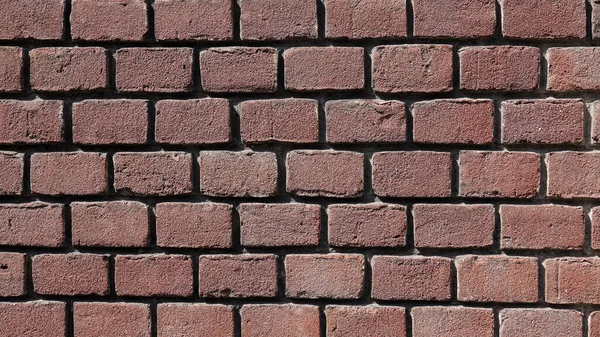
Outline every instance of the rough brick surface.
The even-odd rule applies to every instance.
[[[530,337],[544,336],[549,337],[578,337],[582,335],[582,314],[574,310],[561,310],[545,308],[543,309],[504,309],[500,311],[499,318],[500,325],[499,330],[499,337],[517,336]]]
[[[25,255],[20,253],[0,253],[0,296],[5,297],[14,297],[24,295],[26,291],[26,264]]]
[[[185,336],[201,336],[230,337],[234,337],[234,330],[233,313],[231,307],[220,305],[214,305],[187,303],[168,303],[164,304],[159,304],[157,310],[157,337]]]
[[[49,0],[42,3],[35,1],[21,1],[3,0],[0,4],[0,10],[6,18],[11,18],[0,22],[0,40],[8,40],[12,39],[19,40],[25,39],[46,40],[60,40],[63,35],[63,21],[65,4],[65,0]]]
[[[319,309],[317,306],[288,304],[278,305],[266,305],[256,304],[254,305],[244,305],[240,311],[241,317],[241,327],[243,336],[250,337],[258,337],[275,335],[285,337],[320,337]]]
[[[51,204],[38,202],[23,204],[4,204],[0,205],[0,244],[11,246],[30,246],[53,247],[59,247],[63,244],[64,236],[63,209],[63,205],[59,204]]]
[[[23,52],[22,48],[16,47],[0,47],[0,75],[3,80],[0,86],[0,92],[15,92],[22,91],[23,87]]]
[[[70,21],[72,39],[77,40],[104,41],[141,41],[148,30],[147,23],[145,2],[142,0],[72,0]]]
[[[591,211],[589,217],[590,215],[591,223],[591,245],[592,249],[596,249],[596,250],[600,249],[600,207],[594,207]]]
[[[325,313],[327,322],[326,327],[327,337],[373,337],[377,336],[382,337],[405,336],[406,332],[406,328],[405,309],[401,307],[391,307],[366,306],[362,307],[356,306],[335,306],[326,306]]]
[[[564,304],[570,303],[600,304],[600,290],[597,285],[600,281],[600,258],[595,257],[587,258],[570,258],[566,257],[545,260],[543,264],[545,271],[545,279],[546,283],[545,294],[545,298],[548,303]]]
[[[23,189],[24,161],[23,163],[24,158],[23,154],[12,152],[6,152],[0,151],[0,165],[3,169],[0,173],[0,195],[17,195],[22,193]]]
[[[548,73],[547,84],[548,91],[561,92],[596,91],[600,90],[600,81],[597,76],[597,70],[600,65],[599,57],[600,53],[600,48],[592,47],[570,47],[566,48],[550,48],[547,52]]]
[[[108,303],[86,302],[76,302],[73,306],[73,314],[74,336],[79,337],[91,336],[95,335],[121,337],[133,336],[146,337],[150,337],[150,310],[149,305],[136,303]]]
[[[597,169],[600,164],[600,153],[596,152],[575,152],[568,151],[564,152],[553,152],[548,154],[546,159],[548,170],[548,195],[552,198],[570,199],[577,198],[598,198],[600,195],[600,182],[597,178]]]
[[[463,307],[416,307],[411,310],[411,314],[413,325],[413,337],[428,337],[432,336],[447,337],[460,337],[467,336],[490,337],[494,337],[494,312],[490,309]]]
[[[589,314],[588,325],[589,337],[596,337],[600,336],[600,312],[596,311],[593,312]]]
[[[596,101],[592,103],[591,108],[588,113],[591,115],[591,140],[593,144],[597,144],[600,143],[600,101]]]
[[[350,1],[342,0],[324,0],[325,12],[325,24],[326,22],[325,34],[327,38],[340,39],[392,38],[403,37],[407,35],[406,1],[388,0]]]
[[[0,328],[0,336],[5,337],[18,336],[41,337],[61,337],[65,336],[66,330],[66,306],[64,302],[37,300],[35,301],[13,303],[7,302],[0,303],[0,321],[4,322]]]
[[[414,23],[414,35],[420,37],[474,38],[494,35],[496,22],[495,13],[495,4],[494,0],[446,0],[442,1],[420,0],[413,1]]]
[[[108,256],[104,255],[86,254],[43,254],[33,257],[32,262],[33,284],[36,293],[44,295],[107,295],[109,291],[108,268]]]
[[[308,39],[317,37],[317,6],[315,1],[309,0],[240,0],[241,17],[240,18],[240,35],[243,40],[275,40],[298,39]]]
[[[157,39],[163,41],[204,41],[231,40],[233,35],[232,2],[228,0],[211,0],[207,1],[195,0],[155,0],[153,6],[155,19],[155,34]]]
[[[60,101],[50,100],[46,101],[36,100],[32,101],[0,100],[0,127],[3,131],[0,135],[0,143],[5,144],[28,144],[57,143],[62,141],[63,123],[63,103]]]

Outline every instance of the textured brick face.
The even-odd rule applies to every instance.
[[[63,211],[63,205],[59,204],[51,204],[38,202],[23,204],[6,204],[0,205],[0,234],[0,244],[10,246],[30,246],[53,247],[59,247],[63,244],[64,236]]]
[[[0,4],[0,12],[2,12],[5,18],[11,18],[3,21],[0,25],[0,39],[5,40],[15,39],[16,40],[28,39],[45,40],[60,40],[63,34],[63,15],[65,4],[65,0],[50,0],[42,2],[34,1],[21,1],[3,0]]]
[[[23,61],[23,49],[16,47],[1,47],[0,50],[0,71],[0,75],[3,79],[3,81],[0,85],[0,91],[5,92],[14,92],[21,91],[23,87],[23,79],[22,75]]]
[[[155,34],[157,39],[163,41],[198,41],[231,40],[233,33],[232,2],[227,0],[211,0],[207,1],[191,0],[179,1],[181,0],[156,0],[153,4],[155,19]]]
[[[74,0],[71,6],[71,32],[73,40],[106,41],[141,41],[147,31],[146,7],[144,0]]]
[[[555,337],[578,337],[582,335],[582,314],[574,310],[565,310],[547,309],[507,309],[501,310],[499,315],[500,327],[500,337],[506,337],[519,335],[526,337],[542,336]]]
[[[597,285],[600,280],[600,259],[596,257],[590,258],[561,258],[549,259],[544,262],[545,276],[546,283],[545,294],[546,301],[550,303],[562,304],[575,303],[596,304],[600,303],[600,290]]]
[[[197,336],[234,337],[234,332],[233,313],[231,307],[220,305],[215,305],[184,303],[168,303],[164,304],[159,304],[157,310],[157,336],[161,337],[180,336],[186,336],[190,335]]]
[[[444,0],[440,1],[422,0],[415,0],[413,3],[414,19],[414,36],[425,37],[476,38],[490,36],[494,34],[496,21],[495,16],[495,4],[493,0]]]
[[[548,70],[547,89],[554,92],[595,91],[600,90],[600,81],[597,76],[597,69],[600,64],[598,56],[600,53],[600,48],[592,47],[572,47],[568,48],[550,48],[547,53]]]
[[[325,31],[326,37],[336,39],[390,38],[403,37],[407,35],[406,1],[388,0],[351,1],[341,0],[324,0],[326,29]]]
[[[494,336],[494,312],[490,309],[459,307],[439,307],[417,307],[412,309],[411,313],[413,324],[413,337],[420,337],[438,336],[442,337],[454,337],[473,336],[490,337]]]
[[[273,40],[302,39],[317,38],[317,9],[316,2],[311,0],[240,0],[241,17],[240,18],[240,34],[242,39],[247,40]]]
[[[187,297],[192,294],[193,288],[192,261],[189,256],[179,255],[120,255],[115,258],[115,283],[116,293],[121,296],[155,296],[178,297]]]
[[[100,333],[104,336],[124,337],[129,336],[150,337],[150,310],[148,304],[124,303],[110,303],[78,302],[73,305],[74,336],[79,337],[90,336]]]
[[[109,291],[108,276],[108,256],[104,255],[86,254],[42,254],[34,257],[32,263],[34,289],[36,293],[44,295],[107,295]]]
[[[283,337],[320,337],[319,320],[319,310],[317,306],[285,304],[286,305],[246,305],[240,310],[242,322],[242,335],[249,337],[260,337],[276,334]]]
[[[326,329],[328,337],[338,337],[347,336],[351,337],[370,336],[380,336],[385,337],[400,336],[404,336],[406,332],[405,312],[404,308],[398,307],[370,307],[348,306],[326,306],[325,313],[327,321]]]
[[[48,337],[61,337],[65,336],[66,331],[66,314],[64,302],[38,300],[33,301],[14,303],[5,302],[0,304],[0,320],[4,323],[0,330],[0,336],[4,337],[15,336]]]
[[[26,269],[25,260],[25,255],[18,253],[0,253],[0,296],[5,297],[12,297],[24,295],[26,290],[25,287],[25,267]]]
[[[50,101],[30,101],[0,100],[0,126],[3,131],[0,135],[0,143],[4,144],[17,143],[35,144],[46,143],[57,143],[62,141],[63,123],[63,103],[60,101],[48,100]]]

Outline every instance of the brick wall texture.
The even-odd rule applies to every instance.
[[[0,0],[0,337],[600,337],[600,158],[600,0]]]

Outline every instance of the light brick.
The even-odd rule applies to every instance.
[[[583,258],[573,257],[564,257],[545,260],[543,264],[545,271],[545,299],[548,303],[561,304],[581,303],[582,304],[600,304],[600,258],[596,257]]]
[[[519,336],[526,337],[536,337],[540,336],[549,337],[578,337],[582,336],[582,316],[581,312],[573,310],[561,310],[546,308],[541,309],[504,309],[500,311],[499,318],[500,325],[499,330],[499,337],[506,337]]]
[[[548,91],[557,92],[569,92],[596,91],[600,91],[600,80],[596,73],[600,65],[600,48],[596,47],[570,47],[566,48],[552,48],[548,49],[547,54],[548,71],[547,86]]]

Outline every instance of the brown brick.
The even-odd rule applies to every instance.
[[[177,203],[160,203],[156,205],[156,227],[157,245],[161,247],[200,248],[229,248],[232,244],[232,223],[231,206],[226,204],[210,203]]]
[[[63,104],[61,101],[45,100],[25,101],[7,100],[0,100],[0,129],[3,131],[0,134],[0,143],[5,144],[28,143],[28,144],[51,143],[57,143],[62,141],[63,121],[62,117],[63,111]]]
[[[211,48],[200,53],[200,66],[202,87],[206,92],[241,93],[252,93],[275,92],[277,89],[277,76],[278,54],[276,49],[268,47],[257,48],[239,47],[226,47],[222,48]]]
[[[26,204],[4,204],[0,205],[0,245],[17,246],[27,246],[58,247],[62,246],[64,238],[63,211],[63,206],[60,204],[48,204],[40,202],[35,202]]]
[[[445,0],[441,1],[423,0],[413,0],[414,24],[414,36],[420,37],[447,38],[471,38],[488,37],[494,35],[496,23],[495,14],[495,0]]]
[[[109,247],[145,247],[148,243],[148,211],[146,206],[140,202],[130,201],[114,201],[112,202],[75,202],[71,204],[71,219],[72,241],[74,246]]]
[[[551,249],[555,250],[572,249],[583,249],[585,237],[585,227],[583,209],[579,207],[574,207],[558,205],[500,205],[501,225],[501,248],[506,249]]]
[[[413,206],[412,210],[414,231],[414,243],[416,247],[431,248],[457,248],[490,247],[493,243],[493,237],[495,225],[495,217],[493,205],[438,204],[418,204]]]
[[[318,306],[289,304],[278,305],[262,304],[244,305],[240,311],[241,315],[241,323],[242,335],[245,337],[259,337],[276,335],[282,337],[320,337],[320,323],[319,310]]]
[[[538,302],[538,270],[537,259],[533,257],[512,257],[501,255],[477,256],[473,254],[456,257],[455,262],[457,273],[457,280],[458,286],[457,297],[459,301],[472,302],[530,303]]]
[[[278,272],[277,263],[274,255],[254,254],[244,254],[240,255],[202,255],[199,259],[199,292],[201,297],[214,298],[262,298],[275,297],[277,294],[277,282]]]
[[[594,144],[600,144],[600,101],[596,101],[592,103],[590,110],[589,108],[589,113],[591,117],[591,142]],[[598,4],[600,7],[600,2]]]
[[[214,98],[208,98],[204,99],[182,100],[162,100],[156,103],[156,139],[158,143],[179,144],[217,144],[228,143],[230,140],[230,108],[229,103],[226,99]]]
[[[364,192],[364,160],[362,154],[353,152],[337,151],[297,150],[289,152],[287,156],[287,191],[293,195],[311,197],[320,197],[351,198],[361,196]]]
[[[277,163],[277,159],[274,153],[245,151],[238,152],[224,151],[202,151],[199,156],[200,174],[200,189],[205,195],[224,197],[254,197],[261,198],[273,196],[277,194],[277,182],[278,176]]]
[[[600,250],[600,207],[593,207],[589,215],[591,220],[591,245],[592,249],[596,250]]]
[[[540,309],[505,309],[501,310],[499,316],[500,328],[499,337],[506,337],[520,336],[524,337],[536,337],[540,336],[549,337],[578,337],[582,336],[582,314],[574,310],[561,310],[546,308]]]
[[[87,302],[73,302],[73,315],[74,337],[98,336],[99,337],[126,337],[130,336],[143,337],[150,337],[150,309],[148,304],[132,303],[109,303]]]
[[[33,301],[14,303],[6,302],[0,303],[0,321],[3,323],[0,326],[0,337],[13,337],[17,336],[38,337],[64,337],[66,333],[66,312],[65,303],[60,302],[37,300],[39,301]]]
[[[406,37],[407,33],[406,1],[386,0],[375,0],[352,2],[344,0],[324,0],[326,18],[325,19],[325,34],[327,38],[338,39],[394,38]]]
[[[476,308],[452,306],[452,307],[433,306],[429,307],[416,307],[411,310],[414,337],[429,337],[433,336],[444,337],[460,337],[467,336],[490,337],[494,337],[494,314],[492,309]]]
[[[70,22],[72,40],[107,41],[141,41],[148,30],[146,15],[146,6],[144,0],[72,0]]]
[[[385,337],[406,336],[406,326],[405,309],[401,307],[363,306],[332,306],[330,305],[325,308],[327,337],[359,337],[372,336]]]
[[[2,171],[0,171],[0,195],[16,195],[21,194],[23,190],[24,161],[24,155],[14,152],[10,152],[0,151],[0,166],[2,167]]]
[[[229,0],[216,0],[204,1],[188,0],[184,1],[176,0],[156,0],[153,4],[155,20],[155,32],[157,40],[164,41],[202,41],[231,40],[233,36],[232,2]]]
[[[68,296],[81,295],[108,295],[109,291],[108,268],[108,255],[101,255],[72,253],[70,254],[45,254],[37,255],[32,258],[32,276],[34,289],[37,294],[48,295],[64,295]]]
[[[595,311],[590,313],[588,321],[588,327],[589,335],[586,337],[600,337],[600,311]]]
[[[241,245],[248,247],[274,247],[297,246],[317,246],[319,241],[320,225],[320,205],[298,204],[268,204],[250,203],[240,205],[238,210],[240,219],[241,233]]]
[[[156,296],[179,297],[187,297],[192,295],[193,287],[193,276],[192,261],[189,256],[181,255],[118,255],[115,259],[115,281],[116,293],[120,296]]]
[[[23,50],[19,47],[0,47],[0,78],[2,78],[2,83],[0,83],[0,92],[18,92],[23,90]]]
[[[597,69],[600,67],[600,48],[596,47],[570,47],[568,48],[552,48],[548,49],[547,54],[548,72],[547,87],[548,91],[563,92],[600,91],[600,80],[596,74]]]
[[[157,337],[191,336],[232,337],[234,337],[234,331],[233,312],[231,307],[222,305],[214,305],[191,303],[168,303],[164,304],[159,304],[157,310]]]
[[[361,297],[363,293],[365,261],[363,255],[353,254],[322,254],[292,255],[286,255],[285,261],[286,287],[286,296],[293,298],[316,299],[322,298],[335,299],[356,299]]]
[[[239,0],[241,10],[240,25],[240,35],[243,40],[276,40],[299,39],[312,39],[317,38],[317,5],[315,1],[311,0]]]
[[[585,258],[571,257],[564,257],[562,258],[548,259],[544,261],[545,277],[545,299],[548,303],[561,304],[581,303],[584,304],[600,304],[600,287],[597,286],[600,282],[600,258],[596,257]]]
[[[553,152],[548,154],[546,159],[548,170],[548,197],[553,198],[571,199],[576,198],[598,198],[600,195],[600,181],[597,177],[597,170],[600,165],[600,153],[594,152],[578,152],[567,151],[563,152]]]
[[[452,78],[453,57],[451,45],[392,45],[375,47],[371,55],[372,61],[372,72],[373,88],[376,92],[387,93],[420,93],[449,92],[453,89]]]
[[[328,236],[330,245],[340,247],[397,247],[404,246],[406,241],[407,222],[406,217],[406,207],[398,205],[375,203],[370,204],[348,204],[330,205],[328,208]]]
[[[18,1],[4,0],[0,5],[0,11],[5,19],[0,24],[0,40],[10,40],[14,39],[19,40],[25,39],[48,40],[60,40],[63,35],[63,20],[65,4],[65,0],[50,0],[42,2],[28,0],[24,1]]]
[[[26,265],[25,254],[19,253],[0,253],[0,297],[10,297],[21,296],[26,293],[26,269]]]

